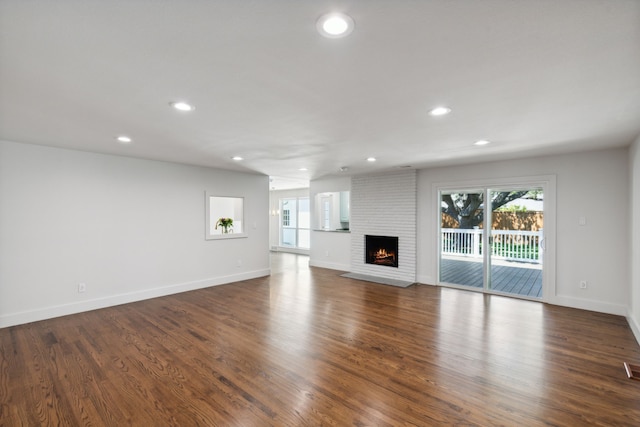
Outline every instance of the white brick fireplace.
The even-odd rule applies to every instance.
[[[353,177],[351,181],[351,273],[383,278],[399,280],[414,283],[416,279],[416,245],[417,211],[417,174],[414,170],[381,175]],[[365,235],[385,236],[398,237],[398,268],[394,267],[365,263]]]

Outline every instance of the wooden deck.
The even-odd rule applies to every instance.
[[[535,298],[542,298],[542,269],[540,265],[523,263],[513,263],[501,262],[491,267],[491,289],[495,291]],[[442,258],[441,269],[441,282],[473,287],[482,289],[483,283],[482,262],[474,259],[456,258]]]

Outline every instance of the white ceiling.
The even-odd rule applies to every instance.
[[[281,189],[303,185],[307,180],[333,174],[359,174],[410,166],[418,168],[628,145],[640,132],[640,1],[610,0],[366,0],[338,1],[292,0],[218,1],[190,0],[0,0],[0,139],[266,174],[277,177],[271,184]],[[327,39],[316,31],[316,18],[333,10],[348,13],[355,21],[355,31],[344,39]],[[191,114],[178,113],[167,106],[173,100],[187,100],[197,107]],[[427,111],[438,105],[450,106],[451,115],[432,118]],[[118,144],[114,138],[123,133],[135,140],[129,145]],[[480,138],[493,141],[483,148],[472,144]],[[229,159],[236,154],[245,158],[240,163]],[[370,155],[379,159],[374,164],[364,161]]]

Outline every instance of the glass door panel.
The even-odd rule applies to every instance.
[[[297,199],[281,199],[281,237],[280,245],[284,247],[297,247]]]
[[[281,214],[280,231],[280,246],[293,249],[310,249],[310,205],[308,197],[297,197],[293,198],[280,199],[280,210]]]
[[[441,192],[440,197],[441,212],[440,257],[439,282],[477,288],[484,288],[483,237],[482,229],[484,206],[483,207],[484,191],[471,190],[452,192]]]
[[[544,217],[543,204],[544,196],[542,188],[526,188],[524,189],[511,189],[489,190],[490,198],[492,202],[491,223],[491,233],[490,240],[491,244],[488,288],[496,292],[512,294],[530,298],[542,298],[542,246]]]
[[[309,198],[298,198],[298,248],[309,249],[310,247],[310,205]]]

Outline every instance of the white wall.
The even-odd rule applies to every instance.
[[[629,294],[629,222],[628,149],[622,148],[609,150],[442,168],[421,170],[418,177],[418,280],[432,284],[436,277],[437,241],[432,224],[437,221],[438,209],[433,207],[432,188],[434,183],[454,182],[545,175],[556,175],[556,245],[556,271],[555,294],[549,296],[548,301],[557,304],[617,314],[626,316]],[[587,290],[579,288],[579,280],[587,280],[589,285]],[[579,216],[586,216],[586,226],[578,226]]]
[[[346,271],[350,271],[351,241],[351,234],[348,232],[339,232],[311,230],[311,236],[310,265],[320,267]],[[329,177],[321,179],[310,181],[310,198],[312,217],[311,221],[312,229],[315,228],[318,220],[316,216],[315,195],[319,193],[330,192],[350,191],[351,187],[351,181],[350,177]]]
[[[271,250],[309,254],[308,250],[286,248],[279,245],[280,241],[280,226],[281,214],[277,213],[280,208],[279,203],[280,199],[286,198],[309,197],[309,188],[300,188],[302,189],[280,190],[271,190],[269,196],[269,213],[270,219],[269,224],[270,236],[269,240]],[[275,216],[272,212],[276,212]],[[311,226],[313,228],[312,223]]]
[[[0,141],[0,327],[52,317],[269,274],[268,237],[268,177],[197,167]],[[247,238],[205,241],[205,190],[213,194],[245,197],[245,215]],[[78,293],[79,282],[86,283],[86,293]]]
[[[630,259],[630,291],[628,320],[638,342],[640,342],[640,225],[638,221],[640,218],[640,135],[629,150],[630,178],[630,197],[631,203],[629,224],[631,229],[629,246],[631,254]]]

